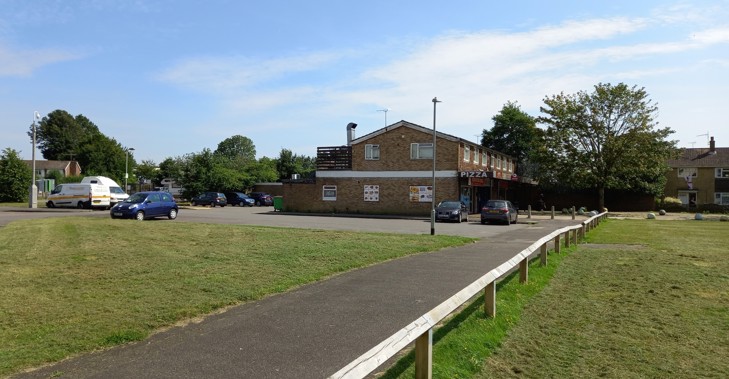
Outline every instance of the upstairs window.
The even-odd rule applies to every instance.
[[[366,144],[365,147],[365,160],[379,160],[380,158],[380,150],[379,145],[371,144]]]
[[[729,178],[729,168],[716,168],[715,175],[716,178]]]
[[[470,146],[466,145],[464,145],[464,151],[463,160],[466,162],[470,162],[471,160],[471,151]]]
[[[411,146],[410,155],[411,159],[433,159],[433,143],[412,143]]]
[[[482,152],[481,155],[481,162],[482,166],[487,166],[487,156],[486,152]]]
[[[678,168],[677,171],[678,177],[681,178],[693,177],[697,177],[697,168]]]

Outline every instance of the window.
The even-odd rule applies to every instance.
[[[464,145],[464,153],[463,160],[466,162],[470,162],[471,160],[471,151],[470,146]]]
[[[718,178],[729,178],[729,168],[716,168],[715,177]]]
[[[481,155],[481,162],[482,166],[487,166],[487,156],[486,152],[482,152]]]
[[[493,154],[490,154],[489,156],[489,160],[491,169],[494,169],[495,165],[495,158]]]
[[[411,143],[411,151],[410,153],[411,159],[433,159],[433,143]]]
[[[324,185],[323,188],[323,198],[321,198],[325,201],[336,201],[337,195],[337,186],[335,185]]]
[[[724,205],[729,205],[729,193],[725,192],[723,193],[715,193],[715,204]]]
[[[496,167],[497,169],[501,169],[502,167],[502,161],[501,156],[497,156],[496,161]]]
[[[677,171],[678,175],[677,176],[681,178],[694,177],[698,176],[697,175],[697,168],[678,168]]]
[[[366,144],[365,147],[365,160],[379,160],[380,158],[380,152],[379,145],[371,144]]]

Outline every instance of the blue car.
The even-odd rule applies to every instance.
[[[176,218],[178,214],[179,208],[172,195],[167,192],[152,191],[148,192],[142,192],[134,193],[125,200],[116,204],[110,211],[111,218],[133,218],[140,221],[147,219],[158,217],[166,217],[172,220]]]

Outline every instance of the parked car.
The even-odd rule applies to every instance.
[[[167,192],[153,191],[147,192],[138,192],[131,195],[111,208],[110,213],[111,218],[134,218],[141,221],[147,219],[158,217],[167,217],[172,220],[176,219],[179,209],[177,204],[171,194]]]
[[[435,221],[453,221],[462,222],[463,220],[468,221],[468,211],[464,203],[456,200],[446,200],[440,202],[435,209],[436,213]]]
[[[225,195],[227,199],[228,204],[233,206],[237,205],[241,206],[252,206],[255,204],[255,200],[241,192],[226,192]]]
[[[273,197],[270,195],[266,193],[262,192],[251,192],[248,196],[254,199],[255,203],[255,205],[260,206],[264,205],[267,206],[271,206],[273,203]]]
[[[516,223],[518,218],[518,210],[510,201],[504,200],[490,200],[482,207],[481,214],[481,223],[485,224],[488,222],[497,221],[504,222],[507,224]]]
[[[202,205],[209,205],[212,207],[218,206],[223,207],[227,205],[227,199],[224,193],[217,192],[205,192],[198,196],[194,197],[191,201],[191,206]]]

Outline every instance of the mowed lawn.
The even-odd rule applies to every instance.
[[[549,285],[525,308],[521,321],[512,329],[501,348],[485,362],[484,370],[477,378],[557,378],[729,378],[729,222],[633,220],[611,220],[590,233],[588,244],[581,245],[563,261]]]
[[[13,222],[0,229],[0,376],[83,352],[142,339],[157,329],[209,313],[227,306],[256,299],[349,270],[407,255],[468,243],[474,239],[450,236],[406,235],[210,224],[183,223],[165,220],[141,222],[100,218],[67,217]]]

